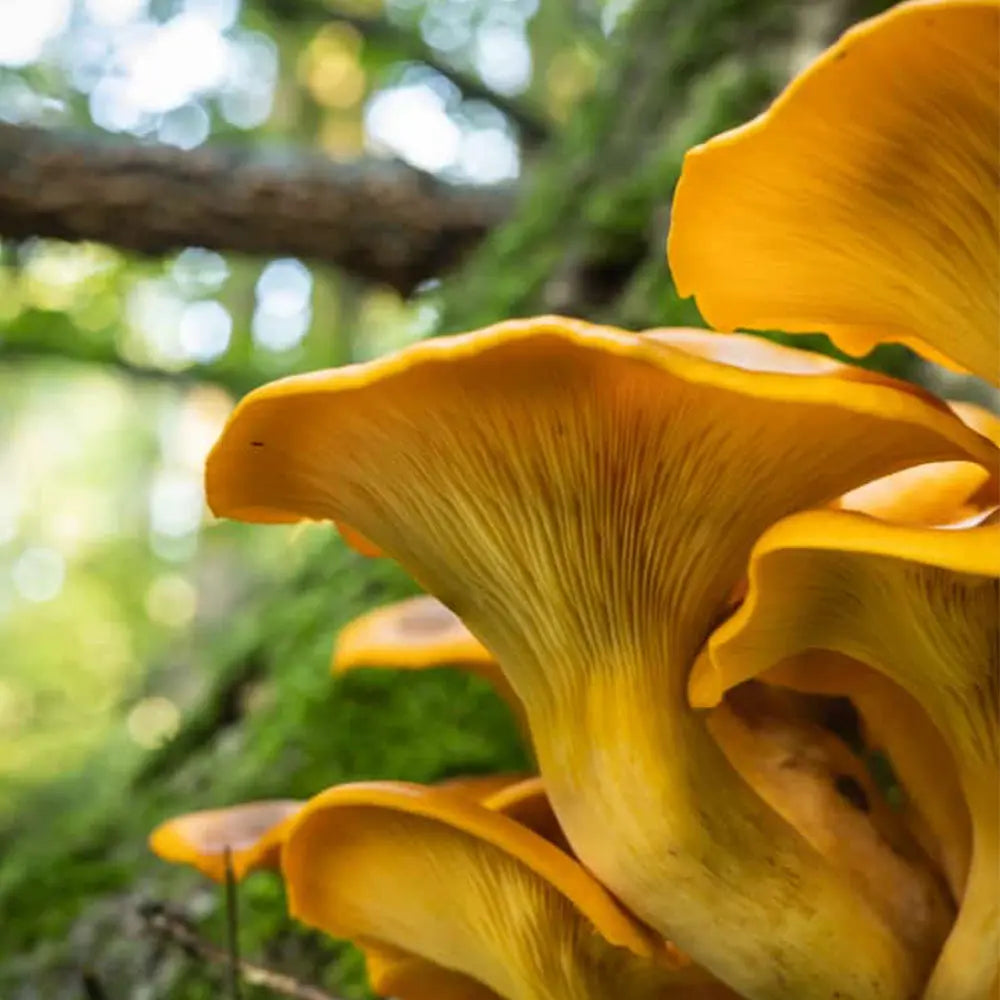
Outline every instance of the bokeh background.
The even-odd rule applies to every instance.
[[[303,796],[348,777],[428,779],[528,766],[528,756],[504,707],[480,681],[444,670],[414,676],[365,671],[334,681],[327,666],[335,630],[354,614],[414,589],[395,568],[348,552],[328,527],[266,528],[213,522],[204,505],[201,464],[236,398],[249,388],[282,374],[373,357],[417,338],[543,310],[641,327],[699,322],[695,310],[673,293],[663,253],[671,191],[687,146],[758,111],[787,78],[849,22],[882,6],[853,0],[0,0],[0,997],[198,998],[220,996],[219,970],[156,938],[139,913],[149,900],[169,905],[209,940],[222,941],[222,898],[213,886],[148,856],[146,833],[170,813],[263,796]],[[296,927],[286,918],[278,880],[261,874],[240,889],[245,954],[345,998],[367,997],[357,954]],[[246,199],[229,229],[189,208],[175,179],[191,168],[238,192],[247,172],[277,193],[273,201]],[[884,349],[864,362],[930,383],[955,398],[973,391],[897,349]],[[46,201],[53,162],[78,205],[59,220],[34,209]],[[144,164],[151,150],[158,166],[122,177],[95,173],[104,156]],[[287,206],[304,213],[298,234],[280,226]],[[151,236],[158,220],[170,219],[171,239]],[[313,211],[328,200],[342,215]]]

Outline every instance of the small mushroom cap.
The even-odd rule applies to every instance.
[[[344,542],[351,548],[361,555],[371,558],[377,558],[383,556],[382,551],[357,530],[342,522],[337,522],[336,526]]]
[[[992,470],[982,465],[966,462],[943,462],[915,466],[865,484],[844,495],[833,506],[840,509],[851,510],[896,523],[923,526],[956,524],[983,513],[1000,503],[1000,469],[995,462]],[[969,426],[1000,447],[1000,418],[984,408],[968,403],[951,403],[951,409]]]
[[[333,669],[339,672],[362,666],[386,666],[404,669],[417,669],[453,664],[495,666],[495,658],[467,629],[456,614],[435,598],[423,594],[380,607],[355,619],[340,631],[333,657]]]
[[[364,951],[369,980],[373,990],[382,995],[395,997],[399,1000],[481,1000],[488,1000],[497,996],[493,991],[466,976],[444,968],[403,950],[381,943],[375,945],[365,941],[357,941],[358,946]],[[477,779],[456,779],[433,786],[438,790],[452,791],[461,796],[482,802],[486,807],[509,817],[569,853],[569,847],[549,803],[540,778],[530,777],[519,780],[506,776],[484,776]]]
[[[703,316],[718,330],[745,328],[828,333],[843,350],[860,355],[881,341],[905,342],[934,360],[945,361],[995,382],[1000,374],[1000,301],[1000,206],[996,197],[1000,141],[1000,7],[995,0],[923,0],[895,5],[885,13],[855,26],[791,83],[766,112],[744,126],[718,136],[687,152],[672,208],[667,256],[680,294],[694,295]]]
[[[331,668],[337,674],[361,667],[369,667],[418,670],[449,666],[465,669],[485,679],[507,703],[526,734],[527,730],[523,706],[494,657],[466,627],[459,617],[441,602],[429,595],[420,595],[378,608],[355,619],[342,629],[334,649]]]
[[[956,413],[964,423],[978,433],[992,441],[996,445],[1000,446],[1000,416],[988,409],[975,403],[960,401],[953,401],[948,404],[952,411]]]
[[[396,1000],[503,1000],[495,992],[473,978],[443,967],[383,942],[356,941],[365,956],[367,974],[372,990],[381,996],[392,997]]]
[[[903,470],[852,490],[835,503],[837,508],[866,514],[895,523],[919,526],[936,526],[961,522],[996,504],[996,479],[991,477],[987,469],[974,463],[948,462],[927,464]]]
[[[375,956],[373,981],[383,991],[403,969],[416,999],[423,1000],[424,975],[437,968],[468,976],[511,1000],[527,994],[549,995],[552,990],[588,987],[587,991],[565,995],[595,996],[619,975],[636,986],[635,997],[665,998],[669,987],[712,983],[712,979],[626,913],[575,860],[504,813],[439,789],[393,782],[371,782],[333,787],[310,801],[295,821],[282,861],[293,915],[331,934],[389,950]],[[534,782],[504,796],[505,805],[513,808],[542,794]],[[382,884],[397,887],[386,897]]]
[[[545,839],[569,855],[573,852],[546,793],[542,779],[536,776],[526,778],[497,791],[482,801],[486,807],[509,817]]]
[[[265,869],[277,870],[280,866],[281,846],[292,819],[304,803],[297,800],[266,800],[217,809],[199,811],[175,817],[158,826],[150,835],[149,846],[160,858],[174,863],[191,865],[218,883],[226,880],[226,861],[228,852],[234,878],[239,880],[254,871]]]
[[[298,815],[289,836],[284,865],[290,893],[291,912],[310,923],[309,914],[326,916],[313,908],[324,901],[312,895],[317,883],[302,865],[306,846],[316,843],[306,840],[322,831],[332,839],[346,836],[336,826],[347,818],[349,808],[361,811],[363,821],[378,822],[378,812],[420,817],[447,828],[461,832],[517,860],[567,898],[609,942],[648,958],[663,952],[663,944],[624,912],[608,893],[574,861],[544,839],[503,814],[457,795],[450,795],[431,787],[399,782],[360,782],[332,787],[309,801]]]
[[[872,385],[887,384],[887,377],[880,372],[844,363],[826,354],[777,342],[759,334],[737,333],[710,333],[704,329],[690,328],[662,328],[648,331],[643,335],[646,339],[704,359],[750,372],[807,376],[835,376],[846,381]],[[896,380],[896,387],[922,398],[926,395],[914,384]]]
[[[440,781],[431,786],[437,792],[455,795],[464,800],[483,803],[490,802],[494,797],[502,796],[511,789],[516,789],[524,783],[536,780],[519,773],[500,773],[457,776]]]

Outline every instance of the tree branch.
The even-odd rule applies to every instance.
[[[368,280],[384,283],[406,295],[422,281],[448,270],[508,213],[511,191],[506,188],[486,190],[449,185],[397,162],[366,161],[339,165],[316,155],[213,145],[189,152],[165,146],[125,142],[107,137],[0,124],[0,236],[19,238],[34,236],[97,241],[148,254],[159,254],[190,245],[252,254],[287,255],[333,263]]]

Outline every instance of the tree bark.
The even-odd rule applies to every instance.
[[[273,256],[292,256],[332,263],[369,281],[389,285],[405,295],[425,280],[449,270],[510,212],[511,190],[455,187],[397,162],[377,161],[337,164],[316,155],[247,148],[212,146],[188,152],[165,146],[128,143],[103,137],[0,124],[0,237],[24,238],[35,236],[97,241],[148,254],[159,254],[188,246]]]

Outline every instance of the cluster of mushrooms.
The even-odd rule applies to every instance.
[[[239,879],[260,867],[280,870],[293,916],[363,949],[373,991],[405,1000],[722,1000],[990,1000],[1000,995],[1000,521],[997,516],[1000,420],[983,408],[940,400],[913,385],[737,330],[821,331],[853,356],[887,340],[995,384],[1000,380],[1000,1],[914,0],[853,28],[796,79],[763,115],[688,152],[674,200],[667,255],[678,290],[694,297],[711,330],[667,329],[635,333],[556,316],[511,320],[477,332],[428,340],[373,362],[283,379],[250,393],[236,408],[207,462],[207,498],[216,515],[252,522],[332,521],[360,552],[395,559],[427,593],[356,620],[339,636],[334,669],[457,666],[487,677],[517,713],[538,774],[479,777],[432,786],[374,781],[333,786],[307,801],[260,802],[170,819],[151,836],[154,851],[222,879],[225,855]],[[848,699],[859,722],[854,740],[830,713]],[[892,776],[870,774],[871,759],[887,760]]]

